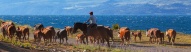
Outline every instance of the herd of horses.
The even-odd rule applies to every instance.
[[[60,43],[63,43],[65,38],[66,42],[65,40],[66,44],[68,39],[69,34],[73,34],[77,32],[78,29],[82,31],[82,34],[77,34],[76,37],[77,43],[79,42],[83,44],[94,43],[98,44],[103,43],[106,41],[108,47],[110,47],[110,37],[112,41],[112,43],[114,42],[113,37],[114,39],[113,35],[114,31],[108,26],[99,25],[95,28],[90,29],[92,30],[87,30],[88,26],[88,24],[77,22],[75,22],[73,27],[67,26],[63,28],[65,29],[61,29],[57,31],[56,31],[53,26],[50,26],[44,27],[43,24],[37,24],[35,25],[33,30],[34,40],[36,42],[41,42],[41,39],[42,37],[45,43],[49,43],[56,42],[56,39],[60,39]],[[2,20],[1,25],[1,31],[3,34],[4,39],[6,37],[11,39],[12,40],[14,36],[16,36],[16,40],[24,40],[22,41],[28,40],[29,42],[29,27],[25,26],[18,26],[17,28],[13,22],[3,22]],[[129,34],[132,34],[135,38],[135,43],[136,41],[136,37],[139,37],[140,41],[141,41],[142,34],[141,31],[131,32],[129,28],[125,27],[122,27],[118,29],[118,36],[122,41],[121,40],[121,45],[122,45],[126,44],[123,42],[128,42],[128,44],[130,43],[130,39],[131,35]],[[146,36],[150,38],[149,41],[152,43],[164,43],[164,33],[163,33],[157,28],[151,28],[146,31]],[[174,44],[175,39],[176,35],[176,31],[172,29],[170,29],[166,31],[166,35],[168,38],[170,43]]]

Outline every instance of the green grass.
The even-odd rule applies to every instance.
[[[28,42],[24,42],[16,41],[15,36],[12,40],[7,38],[2,38],[2,34],[0,37],[1,37],[0,40],[4,42],[9,43],[16,46],[24,48],[29,48],[27,49],[33,48],[35,47],[32,47],[32,44]]]

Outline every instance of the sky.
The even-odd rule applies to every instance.
[[[146,14],[153,15],[190,15],[191,13],[191,0],[0,0],[0,15],[89,15],[89,12],[92,11],[93,11],[95,15],[148,15]]]

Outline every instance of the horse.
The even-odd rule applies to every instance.
[[[166,32],[166,36],[168,36],[169,43],[172,43],[173,46],[175,41],[176,35],[176,31],[172,29],[168,29]]]
[[[76,39],[77,45],[79,41],[81,44],[86,42],[84,42],[85,35],[83,34],[78,34],[76,35]]]
[[[52,42],[52,37],[54,40],[54,37],[56,33],[53,27],[51,26],[47,26],[45,29],[44,26],[41,24],[36,24],[34,27],[35,32],[37,30],[41,30],[39,31],[43,33],[42,36],[45,42],[48,38],[49,43],[50,42]],[[55,41],[56,41],[56,40],[55,39]]]
[[[60,43],[63,43],[64,41],[64,37],[65,39],[67,44],[68,42],[67,43],[68,38],[67,35],[68,37],[66,29],[62,29],[60,30],[56,32],[58,33],[56,33],[59,39],[60,39]]]
[[[136,42],[136,38],[138,35],[140,42],[141,40],[142,35],[140,31],[135,31],[137,32],[131,32],[131,33],[134,37],[135,42]]]
[[[87,31],[87,27],[88,25],[84,23],[76,22],[75,24],[74,22],[74,26],[72,32],[72,33],[76,33],[78,28],[79,29],[83,32],[83,36],[84,35],[86,39],[86,44],[88,44],[88,36],[86,35]]]
[[[84,23],[76,22],[78,23],[74,23],[73,32],[74,33],[76,33],[77,29],[80,29],[84,34],[86,38],[86,42],[88,45],[88,36],[91,36],[95,39],[93,40],[97,40],[98,44],[100,39],[105,40],[107,41],[108,47],[110,47],[109,40],[109,36],[108,36],[105,28],[103,27],[105,26],[99,26],[95,28],[92,28],[90,32],[86,32],[90,30],[87,30],[88,25]],[[92,32],[93,29],[94,32]]]
[[[44,28],[43,24],[39,23],[40,24],[36,24],[34,27],[33,25],[34,29],[35,30],[40,30]]]
[[[149,40],[152,44],[152,39],[154,42],[155,40],[158,45],[161,41],[162,43],[162,39],[161,32],[158,28],[152,28],[146,31],[146,36],[151,38]],[[160,39],[160,40],[159,41],[159,39]]]
[[[108,26],[103,26],[107,29],[107,33],[110,38],[111,38],[112,42],[112,45],[114,41],[113,37],[114,39],[113,34],[113,30]]]
[[[120,28],[118,34],[119,32],[118,37],[122,40],[121,45],[124,45],[125,39],[126,41],[126,42],[130,43],[130,29],[126,27],[122,27]]]
[[[47,26],[46,29],[49,29],[51,31],[52,37],[53,42],[56,42],[56,35],[54,34],[56,34],[55,30],[53,26]]]
[[[3,22],[2,20],[1,25],[1,30],[3,34],[4,39],[7,35],[8,36],[11,37],[9,36],[11,33],[11,36],[14,35],[15,31],[16,33],[16,28],[13,22]],[[10,28],[12,29],[9,29]]]
[[[34,36],[34,41],[37,42],[38,41],[39,42],[41,37],[43,36],[43,32],[42,34],[41,30],[36,30],[33,32]]]
[[[47,42],[52,42],[52,33],[50,29],[45,28],[40,31],[43,33],[42,36],[44,40],[44,42],[49,41]]]
[[[164,43],[164,33],[162,31],[160,34],[162,39],[161,43]]]
[[[21,40],[21,36],[23,36],[23,40],[24,40],[28,39],[29,42],[29,29],[27,26],[18,26],[16,32],[17,37],[20,41]],[[25,37],[28,36],[28,38]]]
[[[68,37],[70,34],[73,35],[71,34],[73,29],[73,28],[69,26],[65,26],[64,28],[66,29]]]

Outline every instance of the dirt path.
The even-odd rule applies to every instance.
[[[189,48],[176,48],[172,46],[168,45],[169,46],[164,46],[160,45],[152,44],[151,45],[139,43],[132,43],[129,45],[122,46],[121,47],[120,42],[115,42],[110,46],[113,48],[117,48],[127,50],[129,50],[133,52],[191,52],[191,48],[190,50],[191,47],[191,44],[185,46],[190,46]],[[69,43],[73,43],[71,44],[76,43],[74,39],[69,39]],[[180,46],[178,45],[182,46],[184,44],[175,44],[175,46]],[[106,46],[106,44],[104,45],[100,45],[102,46]]]

